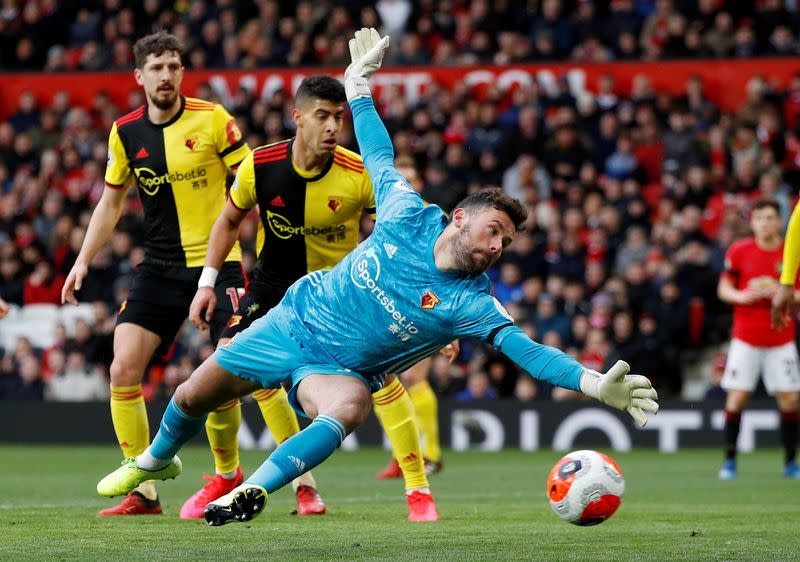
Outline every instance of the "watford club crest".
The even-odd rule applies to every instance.
[[[433,292],[429,290],[428,292],[421,296],[421,303],[420,307],[423,309],[433,309],[442,300],[437,296]]]
[[[340,197],[333,196],[329,196],[328,201],[328,207],[335,213],[340,209],[342,205],[342,201]]]
[[[190,137],[185,140],[185,145],[189,150],[194,151],[197,146],[198,146],[199,140],[198,142],[198,138],[195,134],[195,136]]]

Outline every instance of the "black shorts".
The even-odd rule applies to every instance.
[[[238,307],[229,320],[220,337],[221,338],[231,338],[238,333],[243,331],[251,325],[254,321],[263,316],[272,308],[276,306],[282,299],[284,292],[279,290],[275,290],[269,292],[247,293],[240,298],[238,303]]]
[[[160,357],[167,354],[178,331],[188,315],[190,306],[197,289],[197,284],[203,267],[186,268],[161,266],[145,262],[139,268],[133,279],[133,284],[127,300],[121,306],[117,319],[117,325],[124,323],[133,323],[159,335],[162,341],[156,352]],[[209,324],[212,342],[215,346],[232,313],[240,295],[244,292],[245,280],[240,262],[226,262],[220,270],[216,283],[215,290],[217,301],[215,311]]]

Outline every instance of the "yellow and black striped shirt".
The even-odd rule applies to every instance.
[[[331,268],[357,245],[360,221],[363,212],[375,214],[375,202],[371,180],[358,154],[338,146],[324,168],[318,172],[307,172],[296,168],[291,161],[293,140],[286,140],[267,146],[256,148],[241,164],[230,192],[231,201],[238,209],[245,210],[258,206],[260,219],[257,241],[258,260],[251,279],[250,290],[254,292],[265,291],[283,293],[295,281],[309,272]]]
[[[113,189],[127,187],[135,179],[144,209],[145,254],[147,259],[169,266],[199,267],[203,265],[212,226],[225,205],[227,169],[235,170],[249,152],[235,121],[222,106],[194,98],[181,98],[181,108],[171,120],[161,125],[152,124],[147,117],[147,108],[143,106],[115,121],[109,136],[108,162],[105,177],[106,187]],[[242,258],[238,241],[225,261],[238,261]]]

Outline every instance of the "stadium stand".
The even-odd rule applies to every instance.
[[[599,370],[621,357],[650,376],[665,396],[699,397],[709,385],[695,369],[728,336],[729,314],[715,295],[726,247],[746,230],[747,207],[761,196],[776,199],[788,220],[800,168],[800,73],[781,86],[754,74],[741,89],[739,107],[728,107],[706,92],[702,64],[695,75],[665,91],[644,74],[634,76],[630,90],[617,85],[610,65],[593,88],[578,88],[565,73],[538,74],[529,84],[509,90],[432,83],[416,101],[385,87],[382,112],[400,158],[410,158],[420,170],[422,196],[448,210],[467,192],[498,185],[533,209],[527,230],[491,274],[498,298],[532,337],[565,350]],[[6,2],[0,16],[0,70],[40,72],[132,70],[131,44],[139,36],[164,26],[186,42],[189,70],[345,66],[348,56],[345,38],[362,25],[378,25],[393,36],[390,65],[443,67],[573,61],[577,65],[614,61],[797,56],[797,4],[772,0],[751,3],[714,0],[488,2],[380,0],[375,4],[364,2],[179,2],[106,0],[102,2]],[[125,298],[131,273],[142,260],[140,207],[134,192],[116,235],[93,263],[78,309],[58,306],[61,285],[81,245],[91,209],[102,193],[107,133],[113,120],[144,101],[134,92],[124,105],[98,90],[88,106],[72,105],[68,94],[57,92],[47,104],[28,91],[21,94],[0,124],[0,297],[15,306],[0,324],[0,398],[79,399],[59,390],[52,375],[84,371],[92,379],[107,376],[114,311]],[[563,399],[569,394],[519,381],[517,368],[478,346],[465,341],[457,369],[435,363],[432,380],[442,397]],[[226,103],[252,147],[291,135],[290,98],[280,88],[265,100],[244,87],[225,98],[208,83],[188,94]],[[186,327],[165,363],[172,373],[186,374],[211,351],[204,336]],[[152,394],[163,393],[164,366],[151,368]],[[245,243],[245,263],[253,264],[253,243]],[[87,399],[99,397],[93,382],[85,385]],[[352,135],[342,143],[356,150]]]

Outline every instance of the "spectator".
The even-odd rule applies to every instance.
[[[558,311],[557,304],[554,298],[549,293],[542,293],[539,298],[536,314],[534,318],[534,324],[539,335],[542,336],[550,332],[555,332],[564,342],[568,339],[570,327],[569,321],[566,316]]]
[[[505,305],[513,303],[515,304],[522,300],[523,293],[522,282],[522,272],[520,268],[517,264],[510,262],[506,262],[501,265],[500,270],[500,277],[493,287],[494,294],[499,301]]]
[[[101,376],[98,370],[86,365],[84,355],[77,351],[73,351],[68,356],[65,369],[47,381],[45,396],[49,401],[70,402],[93,401],[107,400],[109,391],[108,380]]]
[[[26,400],[39,401],[43,400],[44,392],[44,384],[40,376],[40,365],[38,359],[32,355],[26,355],[19,360],[18,367],[2,377],[0,380],[0,398],[8,400]]]
[[[694,133],[690,128],[686,113],[681,109],[676,109],[669,114],[669,129],[663,134],[663,144],[664,148],[663,159],[663,166],[664,172],[679,177],[684,174],[689,165],[696,161],[696,143]]]
[[[626,134],[622,134],[617,139],[616,150],[606,159],[605,166],[606,175],[612,178],[621,180],[628,179],[636,171],[638,164],[636,157],[633,152],[633,144],[630,136]]]
[[[60,304],[60,293],[65,279],[63,275],[59,273],[55,273],[52,266],[48,261],[42,260],[36,265],[34,270],[25,280],[23,292],[23,303],[27,305],[45,303]]]
[[[555,48],[552,53],[547,53],[557,56],[563,56],[571,52],[574,45],[571,26],[562,16],[562,4],[561,0],[544,0],[541,4],[541,12],[534,19],[529,32],[529,36],[533,42],[537,42],[537,39],[546,36],[552,39],[553,44]]]
[[[519,401],[523,403],[534,401],[539,396],[539,390],[536,381],[526,373],[522,373],[517,379],[514,390],[514,397]]]
[[[454,398],[459,401],[480,400],[493,400],[497,398],[497,393],[490,383],[489,375],[483,370],[475,370],[468,375],[465,388],[455,394]]]

